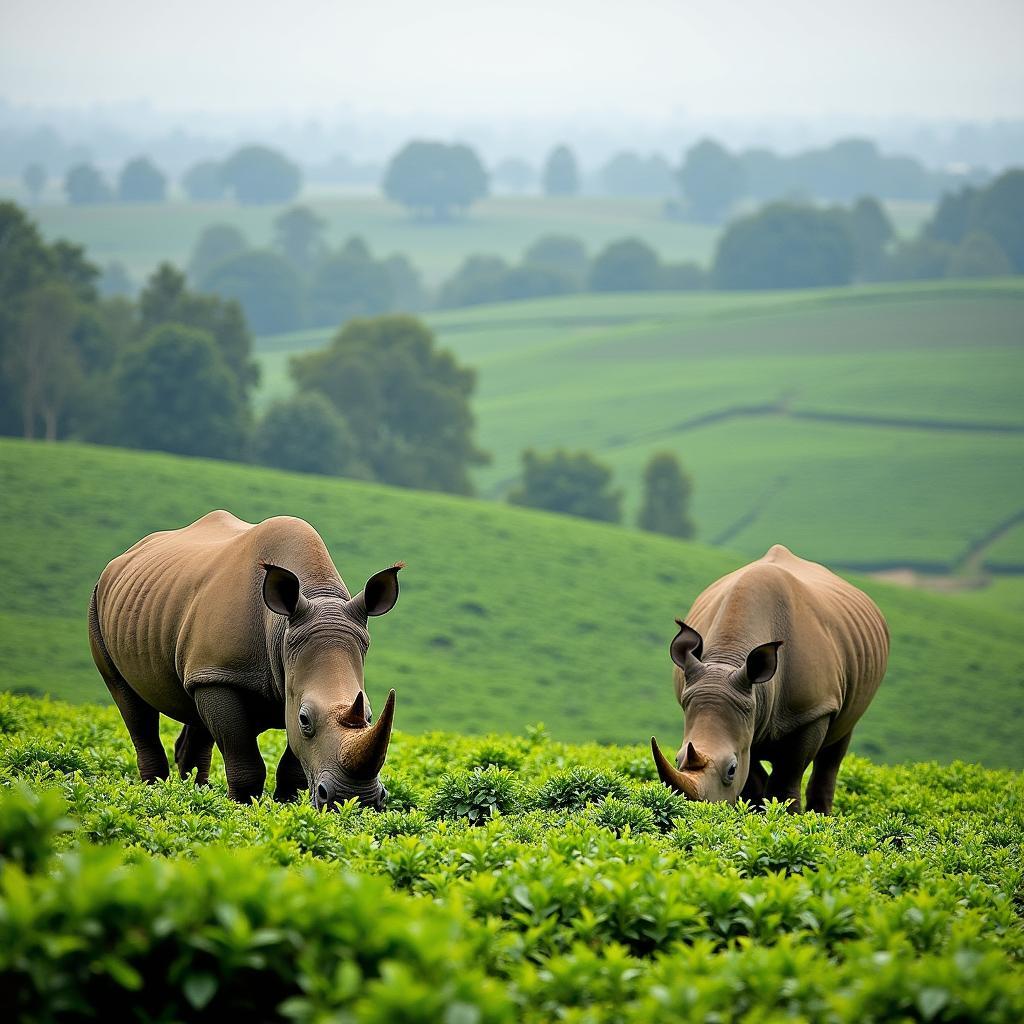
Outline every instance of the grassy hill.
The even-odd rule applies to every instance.
[[[1003,527],[1024,512],[1024,403],[1024,281],[933,283],[800,292],[589,295],[446,312],[429,318],[442,343],[479,371],[476,411],[481,443],[495,459],[477,478],[483,495],[500,497],[519,473],[519,455],[526,446],[587,448],[613,467],[635,510],[643,464],[655,449],[674,450],[695,478],[694,509],[700,540],[754,556],[777,540],[818,559],[862,569],[904,564],[931,570],[953,570],[993,540],[1000,542],[989,560],[1003,568],[1024,569],[1021,532],[1002,538]],[[287,392],[286,365],[290,354],[325,342],[325,332],[307,332],[260,341],[267,395]]]
[[[9,1015],[28,1024],[70,1019],[323,1021],[384,1022],[646,1024],[651,1021],[980,1021],[1015,1024],[1024,1017],[1024,936],[1020,907],[1024,797],[1021,776],[961,763],[883,768],[851,756],[839,778],[835,816],[789,815],[777,803],[759,814],[737,806],[688,804],[651,779],[654,768],[644,747],[565,746],[539,737],[395,736],[383,774],[392,799],[385,814],[344,806],[335,814],[263,799],[246,807],[227,801],[219,757],[207,788],[176,780],[146,787],[136,779],[133,752],[115,711],[0,695],[0,971]],[[281,753],[283,737],[272,733],[262,743],[271,766]]]
[[[189,523],[212,508],[224,507],[253,522],[282,512],[307,518],[321,532],[349,586],[358,587],[374,571],[400,557],[408,561],[401,602],[395,612],[375,622],[366,675],[371,694],[397,688],[399,729],[518,732],[540,720],[560,739],[639,742],[655,731],[672,745],[681,733],[681,716],[674,704],[667,651],[675,615],[684,613],[699,590],[743,561],[741,556],[629,530],[499,505],[222,463],[100,448],[0,440],[0,573],[7,584],[0,614],[0,682],[4,688],[30,687],[76,701],[104,700],[107,695],[88,653],[85,619],[89,591],[106,562],[146,533]],[[889,678],[855,736],[854,749],[885,761],[970,759],[997,766],[1023,767],[1024,668],[1019,609],[1004,610],[996,601],[974,603],[872,583],[866,586],[883,608],[894,636]]]

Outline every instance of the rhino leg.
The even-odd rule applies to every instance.
[[[185,780],[195,769],[197,785],[205,785],[208,781],[214,740],[204,723],[200,719],[184,725],[175,743],[174,750],[174,759],[181,777]]]
[[[300,792],[304,791],[307,786],[306,776],[298,759],[291,750],[287,745],[277,768],[274,800],[282,802],[294,801]]]
[[[768,781],[768,774],[757,758],[753,754],[747,780],[741,792],[741,798],[754,806],[763,804],[766,789]]]
[[[812,773],[807,788],[806,798],[808,810],[824,814],[830,814],[832,810],[836,781],[840,766],[849,746],[852,734],[848,734],[844,738],[819,751],[814,760]]]
[[[147,783],[168,778],[169,768],[159,731],[159,712],[140,697],[122,676],[110,658],[100,632],[96,613],[94,593],[89,610],[90,643],[93,659],[123,719],[136,751],[138,768],[142,780]]]
[[[776,799],[787,804],[790,813],[801,813],[801,783],[807,768],[817,754],[827,732],[830,720],[827,715],[787,735],[783,743],[781,753],[773,760],[772,769],[765,795],[767,799]]]
[[[259,749],[257,739],[259,730],[240,693],[229,686],[202,686],[195,689],[195,700],[200,715],[222,754],[228,783],[228,795],[230,799],[245,803],[262,795],[266,776],[266,767]]]

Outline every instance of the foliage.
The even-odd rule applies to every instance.
[[[648,531],[686,539],[693,537],[696,531],[688,509],[693,486],[691,478],[683,469],[676,455],[671,452],[655,452],[649,459],[644,469],[642,502],[638,516],[637,524],[640,528]]]
[[[124,351],[114,371],[113,441],[119,445],[218,458],[238,458],[242,451],[249,418],[239,386],[210,333],[175,323],[154,328],[139,344]]]
[[[855,245],[847,226],[828,211],[776,202],[756,213],[733,221],[721,237],[715,255],[713,277],[716,287],[727,289],[758,289],[816,287],[847,284],[851,280],[855,265]]]
[[[296,269],[301,274],[308,274],[327,251],[322,235],[327,225],[326,221],[307,206],[293,206],[276,217],[273,224],[274,234],[274,246]]]
[[[586,247],[580,239],[573,236],[557,235],[544,235],[531,244],[523,254],[522,264],[544,268],[569,277],[577,286],[581,286],[586,276],[588,265]]]
[[[743,564],[741,556],[652,534],[514,507],[226,463],[71,444],[49,446],[2,439],[0,446],[0,518],[7,541],[0,549],[0,577],[14,581],[0,610],[0,686],[28,687],[82,701],[109,699],[85,643],[85,608],[102,566],[150,532],[187,525],[214,508],[225,507],[250,523],[283,513],[303,517],[321,533],[350,589],[396,558],[408,560],[397,613],[373,621],[366,683],[375,706],[390,685],[397,689],[400,727],[418,730],[443,727],[478,734],[494,729],[518,731],[543,718],[551,735],[564,739],[628,742],[657,733],[677,743],[682,730],[667,651],[674,624],[706,585]],[[1016,682],[1024,675],[1019,598],[1013,603],[1014,580],[971,601],[852,577],[876,599],[891,626],[892,650],[887,678],[853,735],[853,750],[890,762],[965,757],[995,766],[1024,767],[1018,724],[1024,707]],[[459,765],[422,761],[422,772],[491,764],[519,768],[529,745],[512,748],[476,739]],[[652,777],[649,750],[623,768],[632,778]],[[779,439],[769,433],[756,461],[779,451]],[[1016,545],[999,556],[1012,565],[1024,551],[1019,531]],[[604,748],[595,750],[589,764],[607,770]],[[839,484],[815,462],[814,476]],[[794,495],[794,502],[808,503],[807,491]]]
[[[395,296],[392,272],[387,265],[374,259],[366,243],[361,238],[355,237],[348,240],[338,251],[325,255],[315,268],[310,287],[310,319],[313,324],[338,326],[354,318],[378,315],[392,310]]]
[[[117,195],[119,200],[133,202],[161,202],[166,198],[167,177],[147,157],[140,157],[129,161],[122,169],[118,178]]]
[[[569,147],[563,144],[555,147],[548,155],[542,173],[543,192],[548,196],[575,196],[580,190],[580,175],[575,155]]]
[[[467,470],[487,458],[473,442],[473,418],[469,403],[475,384],[474,372],[459,365],[447,350],[437,349],[433,335],[420,321],[401,315],[349,321],[325,350],[296,358],[290,366],[299,389],[323,393],[347,420],[356,439],[360,456],[370,467],[375,479],[401,486],[468,494],[472,489]]]
[[[231,190],[237,202],[244,204],[288,203],[296,196],[301,186],[302,179],[300,169],[278,150],[262,145],[243,146],[231,154],[220,167],[220,175],[227,188]]]
[[[962,763],[884,769],[852,756],[840,776],[835,817],[686,803],[655,783],[632,779],[627,767],[650,755],[643,747],[568,747],[547,741],[492,736],[490,746],[519,751],[518,768],[447,769],[470,759],[476,741],[453,735],[395,736],[384,775],[388,789],[420,792],[420,808],[324,814],[304,804],[276,805],[266,798],[245,807],[228,801],[219,757],[207,789],[176,780],[146,787],[133,777],[133,750],[115,710],[0,697],[0,922],[0,972],[12,1013],[27,1021],[105,1014],[140,1019],[218,1019],[228,1012],[275,1020],[420,1020],[642,1022],[661,1019],[780,1019],[780,1015],[846,1024],[867,1019],[981,1020],[1010,1024],[1024,1015],[1024,934],[1019,903],[1024,817],[1021,776]],[[589,800],[544,809],[540,793],[574,777],[598,781]],[[284,745],[282,733],[262,737],[271,766]],[[73,749],[85,752],[70,772],[60,763]]]
[[[514,301],[563,294],[576,290],[580,284],[573,275],[561,269],[524,260],[521,265],[513,267],[498,257],[479,255],[468,257],[453,275],[443,283],[438,296],[438,305],[443,308],[468,306],[505,301]]]
[[[487,173],[475,151],[470,146],[432,141],[412,141],[404,146],[389,162],[382,183],[384,195],[422,215],[428,214],[436,220],[446,219],[456,210],[463,211],[488,193]]]
[[[954,278],[978,278],[1007,276],[1013,272],[1009,258],[996,240],[990,234],[980,231],[973,231],[963,237],[949,255],[945,270],[947,276]]]
[[[590,269],[588,283],[590,290],[600,292],[629,291],[646,291],[656,289],[659,284],[659,261],[657,253],[640,239],[631,238],[612,242],[595,257]]]
[[[208,160],[198,162],[190,167],[185,173],[181,180],[182,187],[190,199],[199,202],[207,202],[222,199],[227,191],[227,184],[222,173],[222,165],[218,162]]]
[[[302,282],[292,262],[280,253],[270,250],[250,249],[228,257],[211,268],[199,282],[202,291],[220,296],[223,300],[236,301],[243,310],[247,322],[256,333],[264,334],[281,332],[297,328],[303,324],[304,319]]]
[[[742,163],[713,140],[706,138],[697,143],[688,150],[678,174],[679,183],[686,201],[689,214],[695,220],[708,223],[716,223],[722,220],[743,191],[745,175]]]
[[[236,226],[226,223],[215,223],[205,227],[194,244],[188,266],[189,278],[195,283],[201,282],[212,269],[224,261],[251,248],[245,236]]]
[[[607,522],[621,522],[622,491],[612,489],[612,472],[586,452],[569,452],[559,449],[546,456],[529,448],[522,455],[522,481],[519,487],[508,494],[509,503]]]
[[[41,163],[33,162],[25,166],[22,175],[22,182],[33,203],[38,202],[41,194],[47,182],[47,171]]]
[[[861,196],[848,211],[836,210],[837,215],[845,224],[851,235],[854,245],[854,259],[857,276],[862,279],[872,279],[876,276],[884,258],[886,248],[895,236],[895,230],[888,215],[878,200],[870,196]]]
[[[253,436],[252,447],[254,460],[263,465],[302,472],[330,475],[362,476],[358,459],[356,441],[348,424],[326,397],[316,391],[272,404],[258,424]]]
[[[81,163],[69,168],[64,180],[64,190],[70,202],[75,205],[87,205],[108,202],[111,198],[110,188],[95,167],[88,163]]]

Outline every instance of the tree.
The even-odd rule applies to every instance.
[[[607,292],[652,290],[658,286],[659,259],[656,252],[645,243],[637,239],[623,239],[611,243],[595,257],[589,275],[589,290]]]
[[[974,231],[963,238],[953,250],[949,257],[945,270],[947,278],[972,278],[1005,276],[1013,273],[1013,268],[1008,257],[997,241],[989,233]]]
[[[955,245],[963,239],[970,229],[972,209],[979,190],[968,186],[958,191],[944,194],[931,218],[925,224],[921,233],[923,238]]]
[[[165,324],[149,332],[141,343],[124,351],[114,370],[114,394],[113,425],[115,442],[123,446],[172,452],[187,455],[232,459],[241,456],[248,424],[247,408],[236,378],[224,360],[210,333],[178,324]]]
[[[386,196],[421,215],[428,215],[437,221],[449,218],[453,210],[465,210],[474,202],[486,196],[488,189],[488,176],[477,154],[469,146],[458,144],[451,145],[434,141],[414,141],[405,145],[389,162],[382,184]]]
[[[503,300],[505,293],[505,281],[511,270],[510,264],[498,256],[477,254],[467,257],[454,273],[441,286],[438,296],[438,305],[442,308],[453,308],[498,302]]]
[[[165,176],[148,158],[140,157],[127,162],[121,172],[118,183],[118,197],[121,201],[138,202],[161,202],[165,200],[167,180]]]
[[[883,280],[920,280],[940,278],[945,276],[955,247],[947,242],[936,240],[922,235],[916,239],[899,242],[887,256],[882,267],[881,276]]]
[[[1012,169],[1003,173],[980,192],[972,206],[970,218],[970,231],[985,232],[991,236],[1005,253],[1016,273],[1024,273],[1024,170]]]
[[[768,205],[758,212],[732,222],[719,240],[714,261],[713,278],[716,287],[726,289],[762,289],[812,287],[848,284],[852,278],[855,262],[854,242],[849,228],[830,211],[782,203]]]
[[[230,257],[213,267],[199,283],[203,291],[237,301],[244,311],[247,322],[257,334],[272,334],[299,328],[303,322],[303,295],[301,282],[294,266],[281,254],[268,250],[248,250]]]
[[[872,278],[878,271],[884,258],[886,247],[895,236],[895,230],[884,208],[878,200],[870,196],[861,196],[846,215],[846,224],[854,241],[855,260],[858,276],[862,278]]]
[[[80,163],[71,168],[67,173],[64,184],[64,190],[70,202],[75,205],[86,205],[103,203],[109,201],[111,197],[109,188],[99,173],[93,165],[86,163]]]
[[[575,196],[580,190],[580,175],[576,159],[571,149],[565,145],[558,145],[550,152],[544,166],[542,177],[544,194],[548,196]]]
[[[612,196],[662,197],[671,195],[675,185],[671,166],[664,158],[657,154],[644,158],[633,152],[625,151],[616,154],[607,161],[600,171],[600,178],[606,191]]]
[[[620,522],[622,517],[622,491],[611,489],[612,471],[585,452],[572,453],[559,449],[548,455],[542,455],[531,449],[522,453],[523,472],[521,486],[508,495],[508,502],[606,522]]]
[[[280,214],[273,222],[273,246],[286,257],[295,268],[303,275],[309,274],[320,259],[325,255],[326,247],[323,239],[323,235],[327,222],[305,206],[294,206]]]
[[[250,248],[248,241],[242,232],[234,225],[226,224],[212,224],[204,229],[196,242],[189,261],[188,274],[192,281],[197,283],[203,280],[214,267]]]
[[[208,160],[196,163],[185,173],[181,180],[182,187],[191,200],[198,201],[215,201],[223,198],[227,190],[227,186],[222,173],[222,164]]]
[[[564,274],[578,284],[582,284],[586,276],[588,263],[586,248],[582,241],[571,236],[553,234],[543,236],[530,245],[523,257],[523,264],[550,269]]]
[[[376,479],[400,486],[465,494],[473,493],[468,469],[487,461],[487,455],[475,447],[470,401],[475,385],[475,372],[458,364],[450,352],[438,348],[432,332],[416,318],[392,315],[351,321],[340,330],[326,349],[292,359],[291,373],[300,391],[323,393],[346,419],[356,439],[358,455]]]
[[[139,298],[139,336],[147,335],[155,327],[168,324],[183,325],[207,332],[212,336],[223,359],[234,375],[244,399],[259,379],[259,365],[252,360],[252,339],[240,306],[237,302],[210,295],[199,294],[188,291],[183,273],[165,262],[149,278]]]
[[[105,297],[112,297],[116,296],[129,297],[133,296],[137,290],[137,286],[125,268],[123,264],[118,261],[111,261],[103,268],[101,276],[98,282],[98,292]]]
[[[678,176],[679,180],[691,217],[698,222],[719,223],[742,193],[744,186],[744,172],[742,163],[712,139],[704,139],[688,150]]]
[[[6,371],[17,386],[20,395],[24,437],[34,438],[37,419],[42,417],[46,440],[57,440],[60,417],[68,401],[80,383],[81,369],[73,335],[79,316],[75,294],[65,282],[50,281],[33,290],[27,297],[17,330],[16,343],[8,353]]]
[[[236,150],[221,166],[221,178],[239,203],[249,205],[290,202],[297,194],[301,185],[301,173],[298,167],[277,150],[261,145],[250,145]]]
[[[335,326],[357,317],[371,316],[391,311],[394,297],[392,282],[388,269],[374,260],[365,242],[359,238],[352,238],[339,250],[323,259],[316,269],[310,289],[310,319],[313,324]]]
[[[406,313],[414,313],[426,307],[427,299],[419,274],[414,265],[402,254],[393,254],[381,262],[388,279],[391,293],[390,310]]]
[[[685,539],[695,536],[695,527],[689,512],[689,505],[692,492],[692,481],[682,468],[677,457],[672,452],[659,452],[651,456],[644,469],[642,505],[638,517],[638,526],[644,530]]]
[[[22,176],[22,182],[33,203],[38,203],[47,180],[47,173],[42,164],[35,162],[27,165],[24,169]]]
[[[263,465],[300,472],[347,476],[362,475],[356,456],[356,441],[348,424],[325,396],[316,392],[309,392],[272,405],[256,427],[253,439],[253,454],[255,461]]]

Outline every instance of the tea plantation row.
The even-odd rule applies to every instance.
[[[962,764],[879,768],[854,756],[843,766],[834,817],[687,804],[654,782],[649,753],[640,747],[568,746],[550,741],[539,726],[521,737],[396,736],[383,777],[393,799],[382,815],[347,805],[333,815],[265,799],[244,807],[228,802],[219,758],[207,789],[177,780],[146,787],[136,780],[132,750],[115,711],[5,695],[0,696],[0,1002],[19,1019],[216,1020],[228,1013],[260,1020],[432,1022],[726,1020],[1019,1020],[1024,1018],[1024,786],[1020,775]],[[277,762],[284,735],[262,737],[268,765]]]

